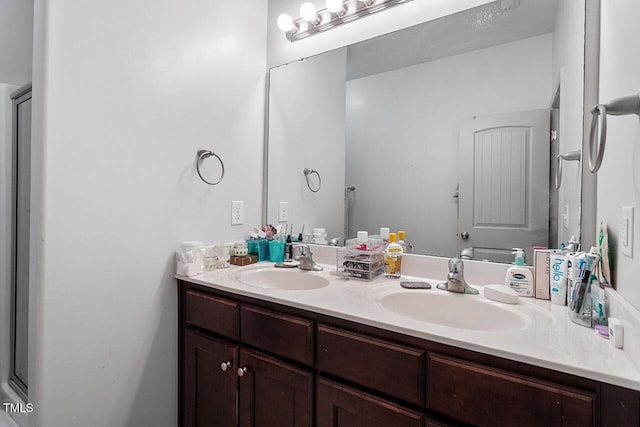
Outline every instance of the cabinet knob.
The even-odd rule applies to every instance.
[[[237,372],[239,377],[243,377],[246,373],[247,372],[247,368],[245,367],[241,367],[243,368],[239,368]]]
[[[225,362],[222,362],[220,366],[221,370],[223,371],[227,371],[228,368],[231,367],[232,363],[229,361]]]

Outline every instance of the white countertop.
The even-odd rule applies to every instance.
[[[599,337],[592,329],[575,324],[569,319],[567,306],[552,305],[550,301],[521,297],[516,305],[501,304],[491,301],[527,320],[515,330],[495,332],[449,327],[405,317],[383,308],[380,299],[390,293],[427,293],[433,295],[444,293],[454,298],[484,298],[482,284],[491,283],[490,274],[483,277],[466,276],[468,283],[480,291],[480,295],[456,294],[434,288],[429,290],[407,290],[400,287],[400,280],[380,277],[371,282],[340,278],[335,275],[335,266],[329,262],[331,254],[317,259],[324,264],[325,272],[302,272],[327,278],[330,282],[328,286],[306,290],[285,290],[271,289],[243,284],[236,277],[239,272],[272,268],[272,263],[264,262],[242,267],[233,266],[191,277],[175,276],[180,279],[220,290],[282,304],[437,342],[572,374],[640,391],[640,363],[637,348],[638,317],[636,312],[614,291],[609,292],[610,301],[615,307],[616,316],[623,318],[625,326],[625,349],[613,348],[606,339]],[[441,264],[432,275],[403,275],[401,280],[425,280],[435,284],[443,280]],[[499,266],[494,273],[503,274],[504,266]],[[413,273],[419,269],[412,265],[408,270]],[[475,272],[480,267],[467,269]]]

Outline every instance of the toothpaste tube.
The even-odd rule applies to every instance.
[[[550,277],[551,303],[559,305],[566,305],[567,285],[568,260],[566,256],[556,253],[550,253]]]

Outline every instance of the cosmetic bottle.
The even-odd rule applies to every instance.
[[[532,271],[524,266],[524,250],[519,248],[513,248],[513,253],[515,256],[515,265],[508,269],[505,280],[505,286],[509,287],[515,291],[521,296],[530,297],[534,296],[533,286],[534,285]]]
[[[567,284],[568,262],[567,257],[559,253],[550,253],[550,277],[551,303],[559,305],[566,305],[567,298]]]
[[[389,233],[389,242],[385,250],[385,259],[384,276],[391,278],[401,278],[401,265],[402,261],[403,249],[401,245],[396,242],[396,233]]]
[[[285,247],[284,260],[287,261],[291,261],[292,259],[292,241],[291,234],[288,234],[285,241]]]
[[[389,242],[389,237],[390,233],[389,232],[389,228],[385,227],[381,227],[383,228],[380,228],[380,237],[383,241],[385,245]]]
[[[412,252],[413,246],[411,243],[406,240],[406,232],[404,231],[398,231],[397,236],[398,239],[397,242],[399,244],[403,247],[403,252],[404,254]]]

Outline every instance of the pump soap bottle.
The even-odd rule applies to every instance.
[[[396,233],[389,233],[389,242],[385,250],[385,261],[384,276],[391,278],[401,278],[401,266],[403,250],[402,246],[396,243]]]
[[[534,297],[534,284],[532,271],[524,266],[524,250],[519,248],[513,248],[513,253],[515,256],[515,265],[509,268],[507,271],[505,282],[505,286],[509,287],[515,291],[521,296],[530,297]]]

